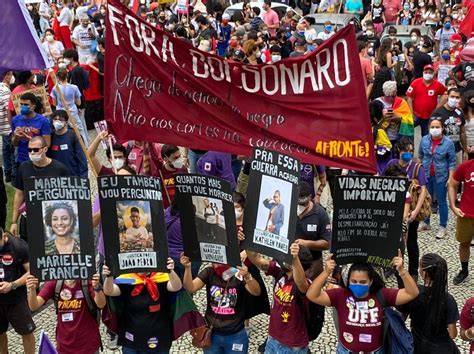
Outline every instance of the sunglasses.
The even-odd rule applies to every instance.
[[[28,148],[28,152],[38,152],[45,147],[40,147],[42,148]]]

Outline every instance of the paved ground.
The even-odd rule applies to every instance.
[[[448,236],[446,240],[435,240],[436,227],[431,231],[419,234],[420,254],[422,255],[428,252],[438,253],[447,260],[449,269],[449,291],[457,301],[459,309],[461,309],[467,298],[473,295],[474,277],[469,277],[467,281],[460,286],[452,286],[452,279],[459,270],[459,264],[457,254],[457,243],[454,237],[454,222],[453,215],[450,213],[448,229]],[[314,353],[335,353],[336,339],[331,310],[326,310],[326,322],[322,332],[318,339],[311,344],[311,351]],[[268,319],[267,315],[261,315],[251,320],[249,335],[250,335],[250,353],[256,353],[258,345],[264,341],[267,335]],[[54,342],[54,338],[56,318],[53,306],[49,306],[43,311],[33,317],[38,328],[35,333],[37,337],[42,329],[46,330]],[[185,335],[173,344],[172,353],[198,353],[199,351],[192,347],[189,335]],[[21,340],[12,330],[8,332],[10,353],[23,353],[21,344]],[[195,296],[195,300],[201,310],[204,311],[205,301],[205,293],[203,289]],[[468,353],[468,346],[466,342],[462,342],[459,337],[455,340],[460,348],[462,353]],[[268,293],[271,294],[270,279],[264,276],[267,286]],[[437,225],[438,221],[438,216],[434,215],[431,225]],[[119,353],[119,351],[115,351],[105,350],[106,353]],[[96,191],[96,185],[92,182],[92,188]],[[471,273],[474,273],[474,269],[471,265]],[[389,284],[393,286],[393,277]],[[105,334],[101,337],[105,341]]]

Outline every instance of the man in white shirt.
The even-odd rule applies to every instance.
[[[92,43],[98,35],[98,34],[94,26],[91,25],[88,15],[84,13],[80,19],[80,25],[75,27],[72,34],[72,41],[76,46],[79,57],[79,64],[86,64],[91,59],[95,61],[96,54],[91,52],[91,47]]]
[[[322,40],[324,41],[328,39],[336,33],[333,31],[333,27],[330,21],[326,21],[324,24],[324,31],[319,33],[317,37],[317,38]]]

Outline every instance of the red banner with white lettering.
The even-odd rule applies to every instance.
[[[309,55],[286,59],[271,65],[247,65],[226,60],[215,55],[205,53],[178,38],[150,26],[135,15],[116,0],[108,0],[105,83],[106,87],[105,104],[110,129],[119,140],[142,140],[180,145],[196,149],[225,151],[235,154],[250,155],[253,147],[267,148],[297,157],[304,162],[375,173],[376,167],[367,102],[353,26],[344,27]]]

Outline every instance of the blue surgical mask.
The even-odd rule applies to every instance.
[[[449,22],[447,22],[444,24],[444,28],[448,30],[451,28],[451,23]]]
[[[411,152],[402,152],[400,156],[403,161],[407,162],[411,161],[413,157],[413,153]]]
[[[331,32],[332,30],[332,26],[331,25],[327,25],[326,24],[325,29],[327,32]]]
[[[444,61],[445,59],[445,61],[450,59],[450,55],[448,54],[442,54],[441,56]]]
[[[21,115],[27,115],[31,113],[31,110],[29,106],[25,105],[21,105],[20,110]]]
[[[369,292],[369,285],[359,284],[349,284],[348,288],[357,298],[361,298]]]

